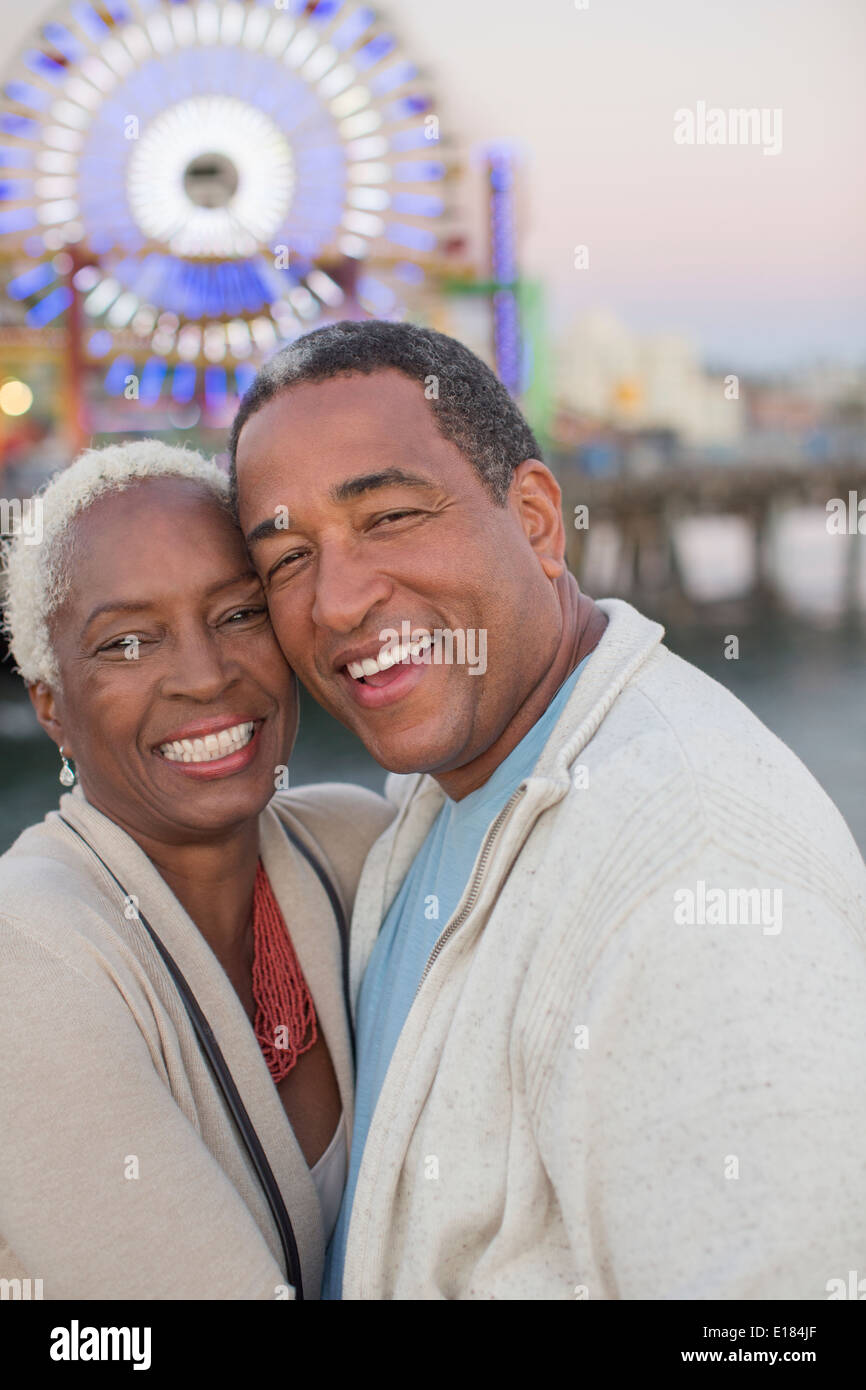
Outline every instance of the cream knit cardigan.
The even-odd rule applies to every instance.
[[[854,1270],[866,1272],[866,867],[839,812],[797,758],[728,691],[660,645],[664,630],[621,601],[604,600],[609,622],[532,774],[488,833],[462,904],[439,940],[391,1061],[365,1147],[348,1238],[343,1296],[349,1299],[822,1299]],[[388,792],[402,809],[369,856],[357,895],[351,936],[354,997],[381,921],[444,799],[431,777],[389,778]],[[756,888],[781,916],[725,925],[699,906],[713,892],[727,905]],[[690,893],[696,921],[682,921]]]
[[[41,1280],[44,1299],[279,1299],[293,1296],[267,1200],[203,1055],[182,1002],[151,940],[110,877],[54,812],[26,831],[0,860],[0,1278]],[[78,791],[60,798],[61,811],[92,843],[145,914],[186,977],[213,1030],[270,1162],[292,1220],[308,1299],[319,1297],[323,1258],[322,1218],[316,1190],[243,1007],[216,956],[149,860],[125,832],[93,808]],[[358,787],[323,785],[277,795],[260,817],[260,852],[310,988],[335,1069],[346,1120],[351,1134],[353,1078],[341,983],[340,941],[328,899],[314,872],[284,834],[282,820],[317,854],[350,911],[364,855],[393,812],[382,799]]]

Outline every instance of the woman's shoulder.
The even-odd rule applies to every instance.
[[[325,845],[337,835],[353,835],[366,841],[369,847],[393,819],[395,808],[385,797],[365,787],[351,783],[324,782],[306,785],[277,793],[269,804],[280,817],[297,819],[318,839]]]
[[[43,952],[75,969],[93,966],[95,953],[115,932],[115,926],[106,920],[105,899],[89,864],[74,843],[63,833],[60,818],[52,813],[42,822],[27,828],[0,858],[0,935],[8,952],[15,946],[21,951],[28,942],[36,954]]]
[[[317,783],[277,793],[267,808],[284,825],[296,831],[311,850],[332,869],[340,881],[348,900],[352,899],[363,864],[372,845],[387,828],[395,814],[395,807],[382,796],[366,788],[351,783]]]

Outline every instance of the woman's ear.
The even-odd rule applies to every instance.
[[[28,684],[28,693],[38,720],[41,726],[58,747],[64,744],[63,731],[54,691],[42,680]],[[66,755],[70,758],[74,758],[74,754],[69,748],[65,748]]]

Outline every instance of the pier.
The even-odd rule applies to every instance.
[[[697,603],[688,590],[672,534],[677,523],[688,518],[738,516],[746,521],[751,532],[754,562],[752,587],[744,598],[773,604],[779,600],[770,560],[770,537],[781,514],[794,507],[816,507],[825,512],[831,499],[841,499],[849,511],[853,494],[856,508],[847,533],[837,537],[846,550],[840,606],[844,614],[856,614],[866,542],[866,506],[857,512],[856,502],[866,502],[866,460],[822,464],[804,468],[762,464],[713,466],[688,464],[667,468],[648,476],[589,476],[578,471],[570,461],[553,462],[563,493],[563,512],[567,522],[567,563],[582,584],[586,569],[587,543],[595,523],[612,523],[620,538],[618,572],[613,591],[626,598],[649,598],[656,604],[681,610],[694,609]],[[588,516],[576,515],[575,508],[588,509]]]

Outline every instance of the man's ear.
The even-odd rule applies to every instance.
[[[517,510],[522,527],[547,577],[553,580],[561,576],[565,569],[565,535],[561,509],[561,490],[551,470],[541,461],[529,458],[518,465],[513,474],[508,500]]]
[[[28,693],[38,720],[41,726],[58,747],[63,746],[67,757],[74,759],[74,753],[64,745],[64,735],[54,690],[42,680],[28,684]]]

